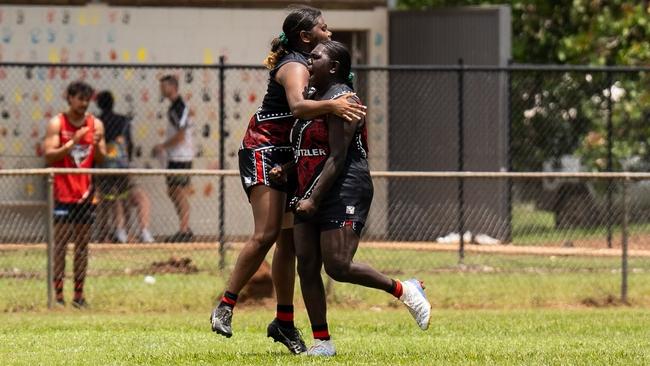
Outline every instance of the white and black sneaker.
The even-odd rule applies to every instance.
[[[276,342],[280,342],[288,348],[288,350],[294,354],[300,354],[306,352],[307,348],[299,330],[294,327],[288,328],[280,325],[277,319],[275,319],[267,326],[267,336],[271,338]]]
[[[231,326],[232,318],[232,308],[225,306],[217,306],[212,312],[210,319],[212,327],[212,331],[229,338],[232,336],[232,330]]]
[[[431,306],[425,295],[421,282],[416,279],[411,279],[406,281],[402,282],[403,293],[400,299],[406,306],[418,325],[423,330],[428,329],[431,317]]]
[[[332,357],[336,355],[336,350],[334,344],[331,340],[322,340],[316,339],[314,345],[311,346],[307,352],[307,356],[311,356]]]

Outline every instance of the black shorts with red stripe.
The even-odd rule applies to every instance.
[[[373,191],[371,186],[370,188],[351,192],[337,192],[333,194],[329,192],[312,218],[305,218],[297,214],[293,216],[295,225],[303,223],[309,223],[317,226],[321,232],[349,227],[360,237],[368,217],[372,199]],[[292,202],[294,209],[297,202],[295,198]]]
[[[332,230],[342,229],[346,227],[349,227],[360,237],[365,224],[363,222],[350,220],[330,220],[332,221],[325,222],[320,224],[320,232]]]
[[[348,220],[344,219],[331,219],[323,221],[320,221],[316,219],[307,220],[303,218],[299,218],[298,215],[294,215],[294,225],[305,224],[309,224],[317,226],[320,232],[323,232],[333,230],[338,230],[342,229],[346,227],[350,227],[354,231],[357,236],[361,237],[362,232],[366,222],[361,221],[357,221],[353,219]]]
[[[283,192],[292,193],[295,189],[295,184],[279,184],[270,180],[269,173],[273,167],[286,164],[294,160],[294,155],[290,140],[290,133],[296,119],[292,116],[291,112],[275,112],[265,111],[261,108],[251,118],[239,151],[239,168],[242,185],[249,196],[251,188],[261,184]],[[288,181],[293,182],[293,178]]]
[[[239,167],[241,182],[246,192],[250,197],[250,189],[258,185],[263,185],[287,193],[292,193],[295,188],[293,184],[288,183],[284,184],[279,184],[271,180],[269,176],[270,171],[273,167],[286,164],[294,160],[294,155],[292,147],[288,146],[277,147],[273,146],[254,149],[246,148],[239,149]],[[289,182],[294,181],[290,179]]]

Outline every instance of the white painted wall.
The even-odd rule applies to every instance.
[[[259,65],[268,53],[270,42],[280,31],[286,10],[170,8],[124,8],[93,5],[84,7],[50,7],[0,6],[0,62],[97,63],[216,64],[220,55],[226,56],[228,63]],[[181,90],[193,112],[196,145],[204,152],[204,157],[195,159],[196,168],[215,167],[218,144],[218,95],[217,74],[213,71],[197,70],[192,73],[193,83],[187,83],[185,74],[176,70],[122,70],[115,75],[111,69],[88,70],[87,79],[97,90],[107,88],[116,94],[116,111],[134,113],[133,132],[136,143],[143,151],[142,157],[136,159],[135,167],[160,166],[148,153],[163,137],[159,134],[167,122],[155,116],[167,110],[167,103],[158,101],[158,77],[164,72],[178,73],[181,78]],[[57,71],[53,74],[47,68],[35,69],[31,79],[27,77],[24,69],[4,68],[0,70],[0,112],[6,111],[10,117],[6,119],[0,118],[0,168],[40,167],[44,162],[36,154],[35,146],[40,142],[45,123],[50,116],[66,108],[61,92],[70,81],[82,77],[82,70]],[[228,169],[237,169],[237,150],[251,114],[256,110],[266,89],[267,74],[264,70],[247,72],[235,71],[227,73],[227,129],[230,134],[226,147]],[[332,30],[367,31],[369,35],[368,55],[371,65],[383,65],[387,63],[388,18],[386,8],[372,10],[354,11],[324,11],[325,19]],[[379,77],[371,81],[372,94],[368,101],[371,162],[374,169],[385,169],[387,155],[387,77]],[[213,234],[216,229],[216,183],[215,179],[195,178],[193,184],[191,225],[197,234]],[[164,180],[160,178],[137,179],[153,198],[153,232],[168,235],[178,228],[171,204],[164,194]],[[242,189],[237,179],[227,179],[227,227],[229,234],[244,235],[252,229],[252,218]],[[2,199],[32,199],[43,195],[38,181],[23,179],[11,184],[11,188],[2,192]],[[378,185],[373,212],[385,212],[385,189]],[[208,125],[211,131],[208,137],[201,136],[201,129]],[[383,219],[376,218],[373,227],[384,228]],[[201,97],[206,92],[212,99],[206,103]],[[239,95],[241,102],[233,102]]]
[[[111,7],[104,5],[91,5],[83,7],[52,7],[0,6],[0,35],[2,39],[0,57],[1,61],[64,62],[80,62],[103,63],[119,62],[178,63],[216,63],[219,55],[226,55],[229,63],[260,64],[268,51],[270,40],[280,32],[286,10],[259,9],[181,8],[157,8]],[[330,10],[323,12],[330,29],[369,31],[372,41],[369,48],[370,63],[380,65],[387,63],[387,12],[384,7],[373,10]]]

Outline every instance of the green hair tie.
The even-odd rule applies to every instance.
[[[288,45],[289,41],[288,38],[284,32],[281,32],[279,35],[279,39],[282,44],[284,45]]]
[[[352,72],[350,72],[347,79],[351,84],[353,82],[355,78],[355,74]]]

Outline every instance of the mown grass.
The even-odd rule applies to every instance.
[[[601,241],[603,249],[607,246],[607,229],[605,225],[588,228],[568,228],[558,229],[555,225],[555,218],[553,212],[538,210],[531,204],[517,204],[513,206],[512,219],[512,241],[514,245],[520,245],[524,246],[533,245],[558,246],[563,244],[568,241],[580,240]],[[644,222],[639,223],[631,223],[628,228],[628,236],[630,234],[632,246],[636,243],[635,236],[640,235],[642,240],[650,237],[650,223]],[[614,238],[613,243],[620,247],[622,231],[620,222],[614,222],[612,226],[612,231]]]
[[[33,365],[37,364],[60,365],[168,365],[172,364],[203,365],[290,365],[294,364],[399,365],[466,364],[475,365],[535,365],[540,364],[617,365],[650,364],[650,318],[646,311],[628,309],[480,311],[456,310],[436,311],[430,330],[425,333],[416,328],[405,309],[353,311],[339,308],[331,311],[329,320],[338,355],[333,359],[316,359],[289,355],[280,345],[271,343],[265,336],[265,326],[273,315],[272,310],[246,309],[235,311],[235,336],[227,340],[210,332],[206,313],[132,314],[62,311],[40,314],[25,313],[0,315],[0,363],[4,365]],[[307,328],[306,317],[300,312],[297,321],[299,327]]]
[[[386,293],[347,284],[335,284],[329,293],[330,325],[340,355],[330,360],[292,357],[280,346],[265,339],[265,326],[273,317],[273,301],[257,306],[239,306],[236,311],[234,337],[227,340],[209,332],[208,315],[232,267],[217,270],[218,256],[214,250],[187,249],[135,249],[97,250],[91,253],[86,295],[91,305],[87,310],[77,311],[69,307],[48,310],[46,306],[45,256],[42,250],[4,251],[0,253],[0,305],[0,365],[67,364],[153,365],[186,364],[272,365],[311,364],[387,365],[474,364],[524,365],[545,364],[625,365],[650,363],[650,316],[646,309],[650,304],[650,260],[637,258],[630,259],[629,305],[620,303],[620,258],[469,254],[460,267],[456,253],[361,248],[357,260],[370,263],[393,277],[404,279],[415,276],[425,281],[435,314],[429,332],[420,331],[402,306]],[[190,257],[199,272],[190,274],[152,274],[152,263],[172,257]],[[309,340],[308,323],[298,288],[296,292],[297,322]],[[155,275],[155,284],[144,283],[144,275]],[[227,263],[232,264],[237,253],[229,250]],[[72,288],[69,279],[66,283],[66,294],[69,301]]]

